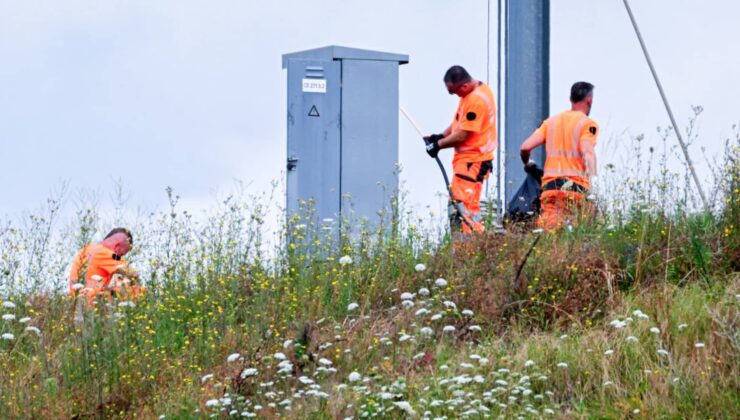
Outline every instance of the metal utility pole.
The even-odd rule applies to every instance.
[[[516,191],[526,178],[518,153],[521,144],[539,125],[549,115],[549,0],[507,0],[505,10],[506,17],[505,46],[505,116],[504,124],[505,142],[505,204],[509,202]],[[541,167],[544,161],[544,148],[539,148],[532,153],[532,157]]]

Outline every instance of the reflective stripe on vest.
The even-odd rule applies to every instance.
[[[454,148],[458,152],[463,152],[473,150],[477,150],[481,153],[489,153],[496,149],[496,141],[491,137],[495,134],[495,130],[490,129],[486,139],[486,143],[480,147],[463,147],[459,146]],[[494,127],[496,120],[496,113],[494,112],[494,108],[490,100],[483,92],[476,89],[471,93],[476,95],[482,99],[486,105],[488,114],[490,127]],[[462,116],[458,120],[457,128],[461,124]]]

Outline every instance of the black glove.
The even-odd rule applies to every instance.
[[[428,153],[430,157],[435,158],[436,158],[440,150],[440,148],[438,144],[438,140],[435,140],[427,142],[426,148],[426,152]]]
[[[434,134],[427,136],[423,137],[426,143],[435,142],[436,142],[444,138],[444,135],[442,134]]]
[[[436,158],[440,150],[440,148],[438,144],[439,140],[443,139],[445,135],[439,134],[435,134],[423,137],[426,144],[426,150],[430,157]]]
[[[532,161],[529,161],[524,167],[524,171],[539,181],[541,181],[542,176],[543,178],[544,173],[542,169],[538,167],[536,163]]]

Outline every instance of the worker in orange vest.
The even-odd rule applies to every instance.
[[[453,170],[454,174],[450,189],[459,211],[460,222],[463,232],[467,233],[484,231],[480,209],[480,197],[483,184],[492,170],[493,153],[497,146],[496,127],[496,111],[493,93],[487,85],[473,78],[463,67],[456,65],[448,69],[443,78],[448,93],[458,95],[460,99],[453,121],[442,133],[424,137],[427,142],[427,153],[435,159],[441,149],[454,147]]]
[[[577,82],[572,86],[570,95],[571,109],[549,118],[521,145],[520,156],[525,165],[525,170],[529,172],[537,166],[530,159],[530,154],[533,149],[545,144],[546,156],[542,181],[541,214],[538,220],[538,226],[550,231],[560,229],[566,221],[572,224],[576,223],[578,218],[593,214],[593,207],[586,197],[594,192],[592,186],[595,182],[596,172],[596,158],[594,149],[598,134],[598,124],[589,117],[593,101],[593,85],[586,82]]]
[[[137,271],[129,266],[123,258],[131,249],[133,245],[133,236],[127,228],[115,228],[109,232],[101,242],[87,245],[79,251],[72,262],[69,279],[69,290],[72,297],[79,295],[87,297],[89,303],[93,303],[97,297],[111,298],[117,296],[136,298],[144,291],[143,287],[137,284],[139,275]]]

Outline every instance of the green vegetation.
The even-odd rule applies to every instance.
[[[528,228],[484,235],[457,247],[403,218],[387,234],[375,232],[344,239],[337,250],[316,232],[322,232],[310,219],[292,218],[275,238],[275,252],[265,252],[263,223],[271,198],[227,199],[213,215],[200,219],[177,209],[177,198],[171,194],[172,210],[132,226],[137,242],[131,259],[146,275],[147,295],[139,301],[100,302],[77,326],[73,320],[75,302],[66,295],[65,267],[75,250],[95,236],[101,222],[93,211],[81,209],[75,224],[53,232],[58,206],[51,201],[48,213],[34,216],[21,228],[7,222],[0,227],[0,282],[4,316],[0,328],[0,408],[5,418],[125,417],[170,418],[246,416],[312,418],[378,417],[539,417],[732,417],[740,411],[739,261],[740,173],[738,145],[729,148],[722,168],[716,212],[710,215],[685,212],[686,203],[633,199],[620,210],[577,227],[542,236],[516,282],[516,271],[536,234]]]

